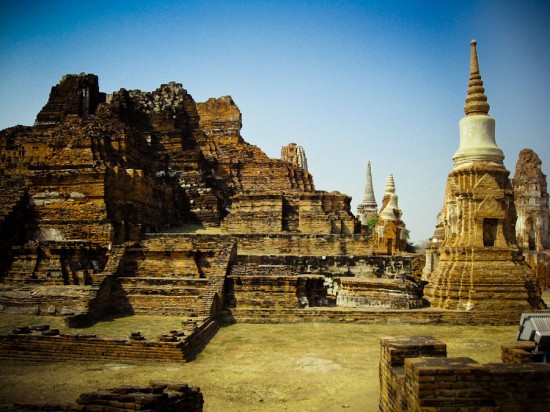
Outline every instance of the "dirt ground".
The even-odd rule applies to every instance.
[[[379,385],[378,380],[379,338],[385,336],[430,335],[447,343],[449,356],[468,356],[481,363],[500,361],[500,344],[516,342],[518,326],[496,327],[373,325],[314,323],[265,325],[239,324],[223,327],[194,361],[186,364],[153,362],[133,363],[95,362],[35,363],[12,361],[0,361],[0,403],[62,401],[74,401],[82,392],[122,385],[147,385],[150,379],[159,379],[177,381],[200,387],[205,399],[205,411],[344,411],[374,411],[378,409]],[[127,337],[131,331],[141,331],[144,336],[152,336],[178,327],[180,319],[136,316],[109,320],[79,333],[96,333],[102,336]],[[0,331],[5,331],[16,325],[49,322],[55,327],[60,318],[45,319],[0,315]]]

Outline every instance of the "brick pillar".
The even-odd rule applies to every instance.
[[[405,379],[404,364],[405,358],[426,357],[446,357],[447,353],[445,344],[430,336],[422,337],[386,337],[381,339],[381,351],[379,371],[380,381],[380,401],[379,408],[380,412],[399,412],[408,410],[408,400],[404,391]]]

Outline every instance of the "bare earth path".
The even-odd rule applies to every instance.
[[[379,340],[381,336],[432,335],[447,343],[449,356],[468,356],[482,363],[500,361],[500,344],[516,342],[517,326],[496,327],[373,325],[313,323],[269,325],[238,324],[222,328],[195,361],[185,364],[152,362],[148,363],[71,362],[65,363],[31,363],[0,360],[0,403],[11,403],[25,401],[74,401],[82,392],[122,385],[146,385],[150,379],[162,379],[183,382],[200,387],[205,399],[205,411],[361,411],[376,411],[378,407],[378,378]],[[106,336],[127,337],[131,331],[140,330],[147,337],[178,327],[179,319],[140,316],[103,322],[84,332]],[[5,330],[16,324],[40,324],[44,319],[0,315],[0,330]],[[58,318],[45,320],[53,325]]]

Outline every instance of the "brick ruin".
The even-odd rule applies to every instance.
[[[380,383],[380,412],[469,410],[482,411],[546,411],[550,400],[550,363],[533,362],[531,353],[532,345],[502,346],[502,363],[490,363],[483,365],[468,357],[448,358],[446,345],[430,336],[427,337],[389,337],[381,339],[381,349],[379,375]]]
[[[68,361],[73,360],[94,362],[99,360],[132,362],[137,361],[188,362],[194,359],[220,327],[211,317],[202,317],[184,318],[181,329],[168,331],[159,336],[143,336],[140,331],[131,332],[130,336],[126,338],[104,338],[89,334],[67,334],[57,329],[53,329],[47,324],[43,324],[31,326],[20,326],[12,329],[11,333],[0,334],[0,359],[16,359],[35,362],[50,361]]]
[[[503,163],[504,155],[495,142],[495,120],[488,115],[489,106],[479,71],[476,42],[472,40],[470,75],[465,110],[466,116],[460,120],[460,146],[454,157],[454,169],[448,176],[443,207],[440,216],[440,225],[437,231],[438,249],[429,248],[427,254],[437,253],[437,258],[428,257],[428,282],[423,294],[433,307],[456,310],[470,310],[505,311],[517,319],[523,311],[546,308],[533,270],[526,264],[516,242],[514,195],[508,172]]]
[[[35,411],[107,411],[111,412],[138,411],[163,412],[176,412],[180,411],[193,412],[199,412],[203,411],[204,400],[199,388],[189,386],[183,383],[164,381],[150,381],[148,387],[124,386],[100,390],[81,394],[74,403],[45,403],[0,405],[0,410],[16,412]]]
[[[549,207],[546,176],[541,171],[542,162],[536,153],[529,149],[525,149],[520,152],[516,167],[515,175],[513,179],[514,201],[518,218],[516,222],[516,237],[518,245],[524,250],[533,250],[540,251],[550,248],[550,238]]]
[[[0,310],[4,312],[62,315],[72,326],[95,321],[107,314],[148,314],[258,322],[312,320],[336,321],[350,317],[358,321],[401,316],[407,322],[425,321],[503,324],[515,323],[519,311],[545,309],[535,278],[515,245],[513,191],[496,142],[486,147],[461,147],[455,158],[455,169],[449,176],[445,203],[437,233],[442,242],[430,248],[422,274],[422,257],[407,254],[407,232],[398,203],[393,176],[389,175],[380,211],[376,213],[369,162],[364,204],[357,218],[350,211],[350,197],[341,193],[316,190],[302,149],[294,143],[282,148],[282,159],[273,159],[241,137],[242,115],[230,95],[197,104],[180,83],[170,82],[151,92],[121,89],[109,95],[100,92],[97,75],[66,75],[54,89],[32,127],[17,126],[0,131],[0,206],[1,253]],[[477,76],[474,72],[465,123],[486,122],[489,118]],[[475,313],[445,313],[449,308],[468,312],[475,308]],[[479,273],[477,278],[462,276],[470,270]],[[370,227],[365,228],[365,218],[376,217]],[[432,313],[420,312],[430,303]]]
[[[550,287],[550,224],[549,197],[546,177],[541,170],[542,162],[536,153],[529,149],[525,149],[520,152],[514,177],[512,181],[514,193],[514,203],[518,217],[516,223],[516,239],[526,261],[534,270],[541,288],[546,289]]]
[[[341,193],[316,190],[302,149],[294,143],[283,148],[280,159],[273,159],[241,137],[242,115],[230,95],[197,104],[180,83],[163,84],[153,92],[122,89],[109,95],[100,92],[97,75],[64,75],[31,127],[17,126],[0,131],[0,312],[61,315],[72,327],[94,322],[109,314],[151,314],[183,317],[182,328],[153,339],[142,339],[138,333],[126,339],[108,339],[28,328],[0,336],[0,357],[51,360],[111,358],[190,361],[218,330],[218,322],[327,322],[477,324],[516,324],[520,312],[544,310],[538,284],[548,287],[547,222],[548,197],[545,178],[533,154],[522,154],[512,186],[502,162],[503,156],[491,133],[462,141],[447,183],[444,205],[426,257],[407,254],[407,232],[398,203],[393,176],[389,176],[380,212],[376,210],[369,162],[364,200],[356,218],[350,211],[351,197]],[[506,383],[521,381],[514,367],[474,364],[473,360],[444,360],[444,344],[414,339],[383,340],[381,371],[381,410],[398,410],[403,405],[421,405],[426,392],[443,405],[462,397],[469,406],[481,402],[496,411],[505,386],[521,401],[523,396]],[[492,127],[473,44],[472,73],[463,130],[477,132],[479,121]],[[547,388],[548,372],[533,364],[526,381]],[[452,381],[456,374],[466,377],[454,386],[422,386],[439,379]],[[507,352],[507,359],[530,359],[516,348]],[[402,360],[420,354],[437,359]],[[484,390],[460,391],[480,384]]]
[[[109,95],[100,92],[97,75],[66,75],[52,91],[33,127],[17,126],[0,132],[1,223],[1,262],[0,307],[4,312],[64,315],[71,324],[92,321],[107,313],[195,316],[219,315],[225,306],[236,310],[255,307],[297,309],[316,306],[376,307],[409,309],[421,306],[421,283],[409,272],[412,257],[403,255],[396,241],[391,249],[373,247],[376,237],[361,231],[361,224],[350,211],[350,197],[341,193],[315,190],[303,148],[293,143],[282,149],[282,159],[271,159],[257,147],[246,143],[240,134],[243,117],[230,95],[197,104],[180,83],[170,82],[151,92],[121,89]],[[211,235],[186,234],[200,228]],[[385,233],[384,243],[394,235]],[[401,269],[395,267],[394,254]]]

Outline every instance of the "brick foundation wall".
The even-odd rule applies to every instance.
[[[380,412],[423,411],[456,411],[460,410],[477,411],[547,411],[550,400],[550,364],[530,362],[526,363],[491,363],[483,365],[470,358],[446,358],[446,345],[430,337],[381,338],[380,383]],[[520,350],[525,350],[525,345],[520,345]],[[510,347],[503,352],[511,352]]]
[[[534,356],[532,352],[536,345],[532,342],[519,342],[514,345],[501,345],[501,358],[503,363],[529,363],[534,361]]]
[[[171,336],[174,341],[146,340],[134,340],[102,338],[91,335],[74,335],[62,334],[50,336],[44,335],[39,332],[0,334],[0,358],[9,359],[19,359],[27,361],[57,361],[76,360],[89,361],[106,360],[129,361],[145,361],[156,360],[178,362],[184,362],[192,360],[200,350],[204,347],[219,328],[217,322],[208,318],[204,319],[190,320],[184,327],[183,336]]]
[[[421,285],[410,276],[412,256],[402,256],[290,255],[238,255],[227,282],[228,306],[232,308],[299,308],[304,306],[304,302],[299,302],[300,298],[307,298],[307,306],[323,306],[370,307],[394,309],[409,309],[422,307],[421,292]]]
[[[326,235],[304,234],[300,235],[286,234],[262,234],[258,235],[250,234],[220,234],[216,235],[200,234],[187,235],[179,233],[147,233],[144,238],[151,240],[157,238],[161,238],[165,241],[169,238],[186,239],[190,242],[213,242],[219,242],[225,238],[236,241],[239,255],[310,255],[314,256],[333,255],[355,255],[367,256],[372,255],[372,238],[364,235]]]
[[[509,325],[516,325],[520,315],[509,315],[501,313],[474,311],[467,312],[426,309],[415,309],[409,310],[387,309],[382,311],[378,309],[364,308],[314,307],[301,309],[297,308],[282,308],[278,307],[266,308],[255,307],[251,308],[227,308],[224,321],[247,323],[283,323],[306,322],[339,322],[373,324],[404,325],[418,324],[465,325],[492,325],[496,326]]]

